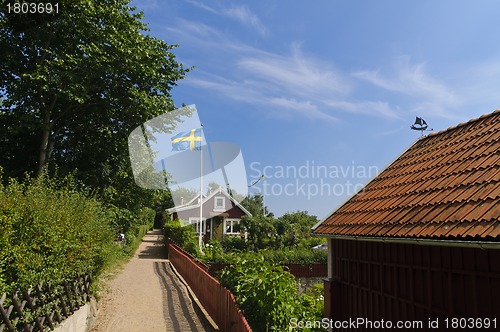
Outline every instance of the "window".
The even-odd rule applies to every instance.
[[[190,219],[189,217],[189,222],[192,226],[193,224],[195,234],[199,234],[200,230],[200,225],[199,218],[195,218],[191,217]],[[206,221],[207,220],[203,219],[201,228],[202,230],[202,234],[205,234],[206,230]]]
[[[237,225],[238,227],[240,220],[238,219],[227,219],[223,222],[225,223],[224,227],[225,231],[225,234],[240,234],[240,230],[239,232]]]
[[[225,211],[225,198],[223,197],[215,197],[214,204],[214,211]]]

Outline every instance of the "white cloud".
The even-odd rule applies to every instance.
[[[224,41],[218,40],[218,48],[226,50],[235,63],[224,63],[226,70],[214,74],[214,67],[207,71],[196,69],[197,76],[188,78],[185,83],[215,92],[227,98],[255,105],[272,105],[274,110],[282,118],[287,113],[310,119],[337,121],[338,117],[334,115],[343,112],[395,119],[399,118],[398,109],[383,101],[356,100],[353,96],[352,77],[342,73],[335,69],[329,64],[311,57],[305,56],[298,45],[292,45],[289,55],[280,55],[262,51],[237,42]],[[203,27],[193,27],[185,30],[194,32],[203,30]],[[200,43],[210,42],[206,39],[201,38]]]
[[[217,10],[216,10],[213,8],[202,2],[191,0],[186,0],[186,2],[194,6],[212,13],[217,14],[218,14]]]
[[[135,0],[133,3],[133,5],[141,10],[154,9],[160,8],[159,7],[158,0]]]
[[[258,16],[254,14],[245,6],[233,6],[222,11],[223,14],[229,17],[239,21],[244,25],[249,26],[253,28],[263,36],[267,35],[268,31],[264,24],[261,21]]]
[[[258,16],[253,13],[248,7],[243,5],[239,6],[224,7],[220,4],[215,8],[201,2],[193,0],[185,0],[192,5],[216,15],[224,16],[231,19],[235,20],[239,22],[244,26],[247,26],[257,31],[260,35],[264,36],[268,34],[268,30]]]
[[[199,66],[188,77],[184,83],[216,92],[227,98],[255,105],[270,104],[281,111],[310,118],[336,120],[343,113],[362,114],[389,119],[404,119],[407,114],[425,116],[432,114],[446,118],[454,117],[452,111],[461,101],[456,92],[441,80],[430,75],[424,63],[412,63],[409,57],[397,57],[389,69],[361,70],[349,73],[337,69],[332,63],[304,53],[300,43],[292,44],[289,52],[280,54],[262,50],[232,38],[230,33],[217,29],[210,25],[178,18],[175,25],[167,29],[182,40],[181,45],[187,45],[196,55],[205,57],[203,68]],[[206,5],[193,2],[202,8]],[[215,10],[210,6],[205,10]]]
[[[285,118],[290,118],[291,115],[297,115],[304,118],[331,121],[337,121],[335,117],[320,110],[318,106],[314,102],[307,100],[298,100],[292,97],[279,96],[267,93],[268,91],[264,85],[259,86],[257,82],[251,81],[243,81],[241,82],[229,80],[218,76],[209,75],[204,78],[195,78],[190,80],[191,85],[214,91],[219,94],[231,99],[240,101],[259,106],[257,108],[265,109],[268,114],[276,117]]]
[[[366,115],[376,116],[395,119],[401,119],[400,111],[390,106],[389,102],[379,101],[364,101],[362,100],[358,101],[332,101],[328,102],[328,105],[333,108],[351,113],[368,114]]]
[[[259,77],[260,80],[270,83],[293,95],[300,96],[306,98],[320,99],[331,98],[341,95],[345,95],[349,90],[346,79],[326,64],[314,59],[305,57],[297,46],[294,46],[290,55],[286,56],[280,56],[273,54],[259,54],[254,56],[244,57],[238,61],[238,66],[248,73]]]
[[[187,20],[183,19],[178,19],[176,26],[167,27],[166,30],[170,32],[178,38],[185,40],[190,40],[194,41],[199,44],[205,42],[206,46],[210,45],[213,47],[214,42],[217,42],[221,40],[225,39],[225,36],[218,30],[208,25],[201,23]]]
[[[277,106],[282,109],[293,110],[297,114],[303,117],[314,119],[337,122],[339,120],[331,115],[323,112],[319,110],[318,106],[313,104],[311,101],[299,101],[294,99],[282,98],[273,98],[273,97],[266,100],[268,104]]]
[[[201,78],[193,78],[186,82],[194,86],[195,86],[214,91],[230,99],[242,101],[249,103],[260,103],[263,97],[259,90],[249,89],[248,85],[243,82],[232,81],[222,77],[214,75],[205,75]]]
[[[414,64],[410,63],[409,57],[398,57],[393,65],[391,73],[380,74],[380,70],[364,70],[353,73],[353,76],[388,91],[393,92],[412,98],[413,102],[407,105],[408,111],[415,113],[418,112],[426,114],[433,114],[447,117],[451,116],[449,109],[461,102],[456,93],[446,84],[428,74],[424,63]]]

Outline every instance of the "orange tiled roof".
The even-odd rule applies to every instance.
[[[500,240],[500,109],[492,113],[437,133],[432,133],[419,140],[367,185],[361,192],[354,196],[323,221],[313,232],[317,234],[354,236],[383,237],[441,238],[481,240]]]

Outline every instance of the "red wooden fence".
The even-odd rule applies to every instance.
[[[197,297],[205,309],[219,327],[220,331],[225,332],[250,332],[252,331],[245,318],[238,306],[232,293],[224,287],[206,271],[208,268],[201,263],[193,259],[191,255],[186,252],[181,248],[168,240],[168,251],[169,259],[176,269],[186,281]]]

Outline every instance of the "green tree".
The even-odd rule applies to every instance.
[[[268,208],[264,205],[264,198],[262,194],[258,193],[255,194],[246,196],[240,203],[254,216],[261,215],[265,215],[266,217],[270,217],[272,218],[274,216],[272,212],[269,212]]]
[[[312,234],[311,229],[318,221],[316,216],[309,215],[307,211],[298,211],[292,213],[288,212],[277,219],[274,226],[277,234],[277,240],[280,245],[291,247],[297,245],[301,241],[311,238]],[[323,240],[315,238],[315,241],[323,242],[321,241]]]
[[[251,245],[253,250],[257,250],[262,249],[267,247],[275,235],[274,223],[274,219],[270,217],[263,216],[262,214],[258,214],[251,217],[246,216],[242,218],[241,222],[241,226],[247,231],[247,238]]]
[[[4,1],[0,6],[0,74],[2,103],[0,107],[0,151],[6,175],[19,177],[25,172],[38,175],[45,169],[56,170],[61,174],[73,173],[82,186],[98,188],[99,193],[113,203],[116,197],[115,192],[127,191],[124,199],[136,205],[151,201],[151,196],[162,196],[166,193],[153,193],[131,189],[134,183],[128,157],[127,136],[133,129],[148,120],[175,108],[170,92],[177,81],[183,78],[188,70],[178,63],[172,51],[174,46],[147,34],[147,25],[143,21],[143,14],[129,5],[130,0],[58,0],[59,13],[30,15],[9,13],[6,5],[16,1]],[[170,123],[149,130],[158,131],[170,130],[175,124]]]

